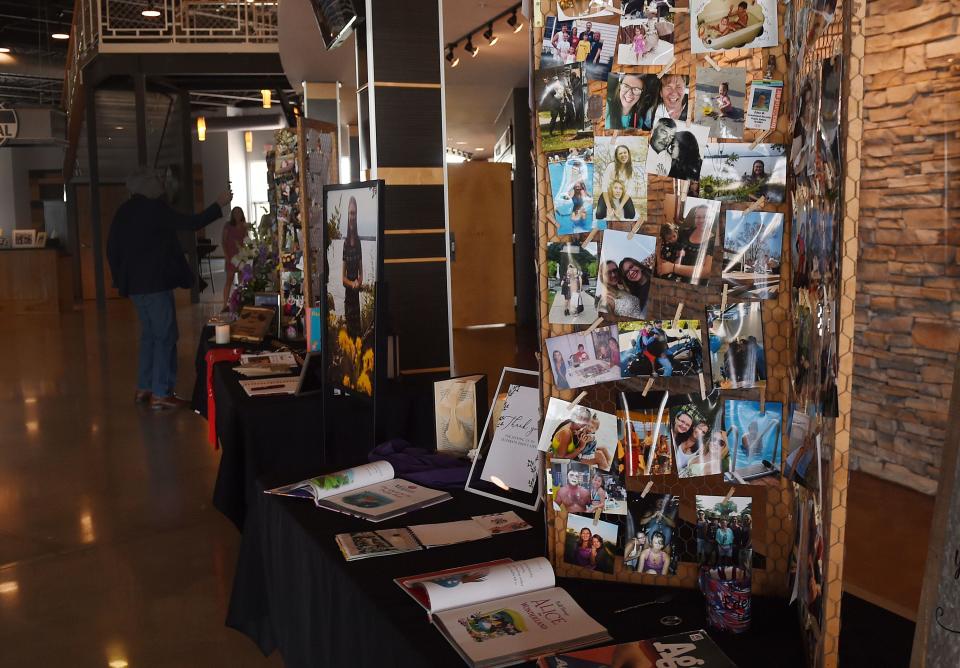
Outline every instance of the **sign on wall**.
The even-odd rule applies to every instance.
[[[3,146],[8,140],[16,138],[18,133],[18,118],[16,112],[12,109],[8,109],[0,102],[0,146]]]

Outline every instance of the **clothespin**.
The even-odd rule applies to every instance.
[[[699,375],[699,381],[701,400],[705,400],[706,396],[705,379],[702,371]]]
[[[671,57],[670,61],[668,61],[661,71],[657,76],[661,79],[666,75],[675,63],[675,57]]]
[[[643,220],[638,220],[631,229],[628,234],[627,237],[628,240],[631,240],[639,230],[644,222]]]
[[[761,415],[765,415],[765,403],[766,385],[760,387],[759,407]]]
[[[728,491],[724,498],[724,502],[726,502],[730,500],[735,491],[735,488],[731,486]]]
[[[762,207],[766,204],[766,196],[762,196],[747,208],[744,212],[745,215],[756,210]]]
[[[615,7],[612,3],[608,3],[604,5],[603,9],[622,16],[623,12],[621,8]]]
[[[651,376],[646,383],[642,392],[642,396],[645,398],[652,387],[654,383],[655,377]]]
[[[772,133],[772,128],[764,131],[754,139],[750,146],[751,149],[755,149],[757,145],[758,145]]]
[[[599,230],[599,227],[594,227],[590,232],[586,238],[583,243],[584,246],[590,243]]]
[[[591,333],[599,326],[603,323],[603,317],[598,317],[590,326],[590,327],[581,334],[586,335]]]
[[[732,64],[744,61],[749,59],[753,57],[753,53],[749,53],[737,57],[727,61],[728,64]]]
[[[712,59],[710,55],[705,55],[704,57],[707,64],[717,71],[720,71],[721,69],[720,65],[716,61]]]
[[[570,404],[568,407],[568,410],[572,410],[574,408],[585,398],[587,393],[586,391],[582,391]]]
[[[599,524],[600,519],[600,515],[603,509],[602,504],[594,511],[593,520],[593,525],[596,526]]]
[[[748,484],[746,480],[742,477],[742,475],[735,471],[731,472],[731,473],[735,480],[740,484],[744,484],[744,485]]]
[[[672,322],[674,329],[677,325],[676,324],[679,320],[683,310],[684,304],[682,300],[677,306]]]
[[[640,498],[645,498],[645,497],[653,486],[653,482],[651,479],[650,482],[649,480],[641,493]]]
[[[723,286],[720,310],[721,314],[726,311],[727,304],[728,288],[730,287],[725,283]]]
[[[689,13],[689,7],[675,7],[670,10],[675,13]]]

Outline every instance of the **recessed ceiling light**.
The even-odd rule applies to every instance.
[[[56,40],[69,40],[70,36],[66,33],[57,32],[53,33],[52,33],[51,37]]]
[[[120,125],[116,125],[118,126],[114,126],[114,129],[119,131],[124,129],[124,126]]]

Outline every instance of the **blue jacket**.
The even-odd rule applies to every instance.
[[[186,259],[177,235],[178,230],[197,231],[223,216],[221,208],[216,202],[199,214],[191,215],[178,213],[163,199],[151,199],[141,195],[134,195],[120,206],[111,225],[107,245],[107,256],[115,286],[122,296],[159,292],[179,288],[188,288],[193,284],[194,274]]]

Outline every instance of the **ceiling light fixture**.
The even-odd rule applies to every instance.
[[[271,90],[267,89],[261,89],[260,93],[262,98],[262,107],[266,109],[271,109]]]
[[[8,47],[0,47],[0,53],[10,53],[11,51],[12,50]]]
[[[474,45],[472,41],[472,33],[468,38],[464,48],[466,52],[470,53],[471,57],[475,58],[479,52],[479,48]]]
[[[205,141],[206,137],[206,124],[204,116],[198,116],[196,122],[197,132],[198,136],[198,140],[201,142]]]
[[[161,12],[157,9],[156,9],[154,0],[150,0],[146,8],[141,11],[141,16],[148,18],[157,18],[161,16]]]
[[[488,42],[491,47],[496,45],[499,40],[499,36],[495,35],[493,31],[493,26],[492,22],[488,24],[487,29],[483,32],[483,36]]]
[[[244,131],[244,137],[245,149],[246,153],[253,153],[253,138],[252,131]]]
[[[455,56],[453,46],[449,46],[445,57],[447,61],[453,69],[459,65],[460,61],[459,57]]]
[[[69,40],[70,38],[69,34],[60,32],[51,33],[51,37],[56,40]]]
[[[512,28],[514,33],[518,33],[522,30],[524,26],[523,22],[519,21],[516,8],[511,15],[507,20],[507,24]]]

